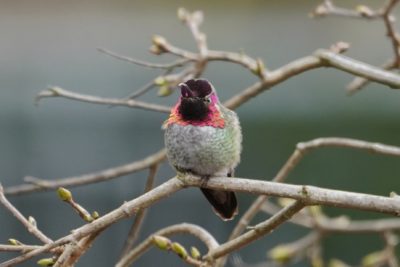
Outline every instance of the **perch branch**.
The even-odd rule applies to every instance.
[[[379,196],[368,194],[329,189],[325,189],[318,187],[306,185],[297,185],[272,182],[251,179],[237,178],[230,181],[222,177],[213,177],[204,185],[198,177],[188,175],[182,178],[186,186],[204,187],[212,189],[227,190],[255,194],[263,194],[278,197],[290,198],[303,201],[307,205],[323,205],[339,207],[349,209],[353,209],[376,212],[400,216],[400,198]]]
[[[199,177],[188,175],[183,177],[173,178],[145,194],[125,203],[120,207],[97,219],[91,223],[74,230],[72,234],[59,239],[56,241],[1,264],[0,267],[4,267],[19,263],[48,250],[84,237],[102,229],[122,219],[130,216],[158,201],[188,186],[200,187],[204,187],[212,189],[227,190],[257,194],[264,194],[274,196],[290,198],[298,200],[296,203],[300,203],[306,205],[324,205],[391,214],[396,216],[400,216],[400,198],[394,197],[386,197],[367,194],[320,188],[314,186],[296,185],[238,178],[234,179],[227,177],[214,177],[205,184]],[[211,254],[214,259],[217,255],[223,256],[220,249],[216,252]],[[229,253],[232,250],[224,250]],[[237,248],[236,245],[230,248]]]

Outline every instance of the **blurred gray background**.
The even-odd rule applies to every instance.
[[[96,47],[103,47],[125,55],[155,62],[169,62],[173,57],[157,57],[148,53],[151,35],[161,34],[176,45],[189,49],[196,49],[190,33],[176,18],[176,8],[183,6],[191,10],[202,9],[206,15],[202,30],[207,34],[210,48],[218,50],[243,51],[254,57],[261,57],[269,68],[273,69],[341,40],[351,43],[351,48],[347,55],[378,66],[390,57],[392,50],[381,22],[333,18],[315,20],[308,18],[307,13],[321,1],[172,1],[150,0],[144,1],[44,0],[4,1],[0,3],[0,180],[4,186],[20,184],[25,175],[51,179],[88,173],[137,160],[156,151],[163,146],[163,133],[160,128],[167,115],[127,108],[111,108],[61,99],[44,99],[38,107],[34,106],[34,96],[48,85],[55,85],[78,92],[108,97],[124,97],[158,75],[159,71],[142,68],[113,59],[96,51]],[[237,109],[244,132],[244,148],[242,162],[237,171],[237,176],[270,180],[292,152],[297,142],[325,136],[350,137],[400,146],[400,93],[378,84],[372,84],[355,96],[347,97],[343,88],[352,79],[351,75],[332,69],[318,69],[303,74],[273,88]],[[344,149],[329,148],[314,152],[307,156],[290,176],[288,182],[385,195],[399,189],[400,159]],[[238,220],[226,223],[215,216],[197,189],[189,189],[178,193],[151,207],[145,223],[141,238],[163,227],[180,222],[191,222],[205,227],[222,243]],[[24,214],[34,216],[40,228],[53,238],[61,237],[83,223],[66,204],[58,201],[54,191],[9,198]],[[147,173],[145,171],[107,182],[72,189],[76,200],[90,210],[96,210],[103,214],[117,207],[123,202],[141,194]],[[376,235],[339,235],[328,237],[324,243],[324,259],[339,257],[355,265],[363,254],[382,248],[383,241]],[[77,266],[111,266],[116,262],[132,219],[114,225],[98,238],[92,249],[81,260]],[[212,63],[204,74],[216,87],[222,99],[226,99],[254,82],[256,78],[240,67],[223,63]],[[238,252],[245,262],[253,263],[265,260],[267,250],[280,243],[297,239],[305,234],[306,230],[286,224],[270,235]],[[12,237],[26,243],[37,243],[4,208],[0,208],[0,244]],[[137,261],[137,266],[184,266],[177,256],[153,249]],[[335,209],[325,209],[330,216],[345,213],[357,219],[381,217],[376,214]],[[158,98],[154,90],[142,99],[172,106],[178,96]],[[157,185],[175,174],[165,163],[157,176]],[[242,213],[255,197],[242,194],[239,198]],[[377,5],[379,1],[337,1],[338,5],[354,6],[358,3]],[[175,237],[186,245],[197,244],[204,253],[205,248],[191,239]],[[16,255],[1,253],[0,261]],[[35,266],[33,260],[23,266]],[[268,216],[260,214],[257,222]]]

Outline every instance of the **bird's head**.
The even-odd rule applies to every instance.
[[[192,79],[184,83],[178,84],[181,90],[180,103],[178,111],[184,121],[205,121],[213,111],[218,101],[218,98],[211,84],[207,80],[201,79],[196,80]]]
[[[177,104],[173,109],[170,117],[167,123],[176,123],[184,125],[212,126],[216,127],[223,128],[224,122],[220,110],[218,97],[215,90],[211,84],[211,83],[204,79],[191,79],[183,83],[179,84],[181,94]]]

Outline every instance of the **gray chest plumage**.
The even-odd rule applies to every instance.
[[[189,170],[200,175],[217,175],[226,176],[228,172],[232,171],[239,162],[240,158],[241,144],[241,135],[239,126],[236,120],[237,125],[233,125],[223,128],[216,128],[209,126],[201,126],[170,124],[167,128],[165,134],[165,143],[167,151],[167,155],[170,162],[173,166],[179,170]]]

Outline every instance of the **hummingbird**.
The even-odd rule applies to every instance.
[[[165,131],[164,139],[167,153],[167,157],[171,165],[180,173],[190,173],[201,177],[206,182],[211,176],[232,177],[235,167],[239,164],[242,147],[242,135],[238,117],[235,112],[223,106],[220,102],[215,89],[210,82],[204,79],[191,79],[183,83],[179,84],[180,91],[180,96],[176,104],[172,109],[168,119],[164,123],[163,127]],[[209,189],[200,187],[201,191],[212,206],[216,214],[223,220],[231,220],[238,212],[238,206],[236,197],[234,192]]]

